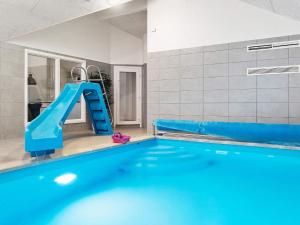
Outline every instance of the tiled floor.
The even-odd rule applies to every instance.
[[[110,136],[95,136],[92,131],[82,131],[80,132],[70,132],[65,134],[64,139],[64,148],[53,155],[52,157],[58,158],[56,157],[66,156],[83,152],[99,149],[116,145],[118,145],[113,143]],[[32,162],[28,154],[25,153],[24,148],[24,142],[23,138],[14,139],[0,140],[0,170],[10,169],[11,168],[24,165]],[[151,137],[144,129],[138,128],[118,128],[116,130],[129,135],[132,137],[131,141],[136,141],[146,139]]]

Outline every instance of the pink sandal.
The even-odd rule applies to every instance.
[[[127,143],[130,139],[132,137],[125,135],[123,135],[119,132],[117,132],[113,134],[112,137],[114,143],[119,143],[123,144]]]

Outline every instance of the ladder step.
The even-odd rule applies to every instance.
[[[86,99],[89,101],[95,100],[99,101],[99,97],[97,95],[93,94],[86,96]]]
[[[101,110],[102,112],[101,105],[98,103],[100,102],[92,102],[88,105],[90,105],[90,109],[93,110],[98,110],[96,111]]]
[[[98,120],[105,120],[105,115],[104,117],[103,113],[100,112],[102,111],[93,111],[92,115],[93,117],[93,119]]]
[[[104,120],[104,122],[96,121],[95,122],[95,128],[97,131],[102,130],[108,130],[108,129],[107,122],[106,124]]]

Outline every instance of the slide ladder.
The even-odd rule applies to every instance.
[[[94,132],[98,135],[110,135],[113,133],[112,126],[112,118],[111,120],[108,113],[111,113],[105,89],[103,93],[99,84],[89,82],[88,77],[87,80],[76,80],[77,83],[66,84],[63,90],[56,100],[49,105],[43,112],[26,127],[25,134],[25,150],[33,156],[40,156],[54,153],[55,149],[63,148],[63,136],[62,127],[67,118],[74,107],[78,103],[83,93]],[[87,70],[81,67],[74,67],[71,71],[72,78],[74,81],[73,71],[78,68],[84,71],[87,76]],[[99,68],[96,67],[100,75],[100,79],[103,88],[104,87],[103,81]]]

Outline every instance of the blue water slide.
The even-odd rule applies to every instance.
[[[83,94],[95,133],[98,135],[111,135],[113,132],[110,120],[104,100],[102,91],[99,84],[86,82],[75,84],[66,84],[63,90],[57,99],[53,102],[34,120],[28,125],[25,131],[25,150],[31,154],[31,156],[37,156],[52,153],[56,150],[63,147],[63,133],[62,128],[65,121],[76,104],[80,99],[81,95]]]
[[[154,123],[157,129],[161,131],[194,133],[203,135],[207,135],[230,139],[240,141],[263,143],[284,145],[295,146],[300,146],[300,125],[280,124],[241,123],[237,122],[218,122],[200,121],[178,120],[171,120],[158,119]]]

